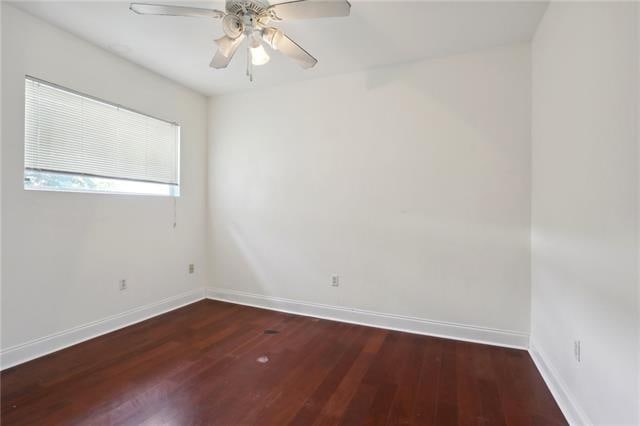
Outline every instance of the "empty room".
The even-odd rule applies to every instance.
[[[0,393],[1,425],[415,425],[640,426],[640,1],[173,0],[0,1]]]

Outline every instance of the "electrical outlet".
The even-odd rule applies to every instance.
[[[119,282],[119,290],[122,291],[126,290],[127,288],[127,283],[125,279],[121,279]]]
[[[193,264],[189,264],[188,270],[189,272],[189,274],[193,274],[195,271],[195,265]]]
[[[574,343],[574,357],[576,361],[576,362],[580,363],[581,361],[581,341],[579,340],[575,340]]]
[[[340,279],[339,275],[332,275],[331,280],[331,286],[334,287],[339,287],[340,283]]]

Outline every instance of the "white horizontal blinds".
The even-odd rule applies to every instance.
[[[26,97],[25,102],[25,168],[29,169],[163,183],[178,185],[180,127],[179,126],[68,91],[28,77],[25,82]]]

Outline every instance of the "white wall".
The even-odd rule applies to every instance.
[[[320,79],[215,98],[210,105],[209,187],[211,240],[209,259],[211,286],[285,298],[529,334],[530,271],[529,244],[530,205],[530,47],[518,46]],[[331,274],[340,274],[340,288],[330,287]]]
[[[192,290],[205,286],[205,247],[207,102],[206,98],[130,63],[21,12],[3,2],[2,7],[2,279],[2,350]],[[23,190],[24,104],[24,79],[25,73],[156,116],[180,123],[182,127],[181,196],[177,201],[177,228],[173,228],[173,198],[163,197],[42,192]],[[121,293],[118,289],[119,278],[128,279],[129,289]],[[188,263],[196,263],[196,274],[188,275]]]
[[[636,192],[637,210],[636,214],[637,220],[636,224],[637,264],[638,269],[637,282],[637,303],[636,307],[637,317],[637,362],[636,366],[637,372],[637,392],[640,400],[640,6],[636,5],[636,91],[637,95],[636,104],[636,135],[637,145],[636,152],[637,156],[636,175],[637,182]],[[637,405],[637,417],[639,423],[640,421],[640,402]]]
[[[535,36],[532,51],[533,72],[532,239],[532,345],[550,367],[575,409],[572,416],[576,424],[638,424],[638,319],[638,153],[637,128],[638,76],[637,17],[633,3],[552,2]],[[573,352],[573,340],[581,340],[582,362],[576,363]]]
[[[0,29],[0,309],[2,304],[2,266],[3,262],[2,253],[2,243],[1,245],[2,237],[2,175],[1,171],[2,157],[2,151],[1,146],[3,122],[2,109],[2,78],[3,71],[2,70],[2,59],[1,50],[3,39],[2,35],[2,31]],[[0,22],[2,22],[3,9],[0,5]],[[2,339],[1,324],[0,325],[0,347]],[[1,311],[0,313],[0,321],[1,319]]]

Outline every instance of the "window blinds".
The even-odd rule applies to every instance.
[[[27,76],[25,83],[25,169],[132,180],[177,185],[179,180],[179,149],[180,127],[176,125],[82,95]]]

